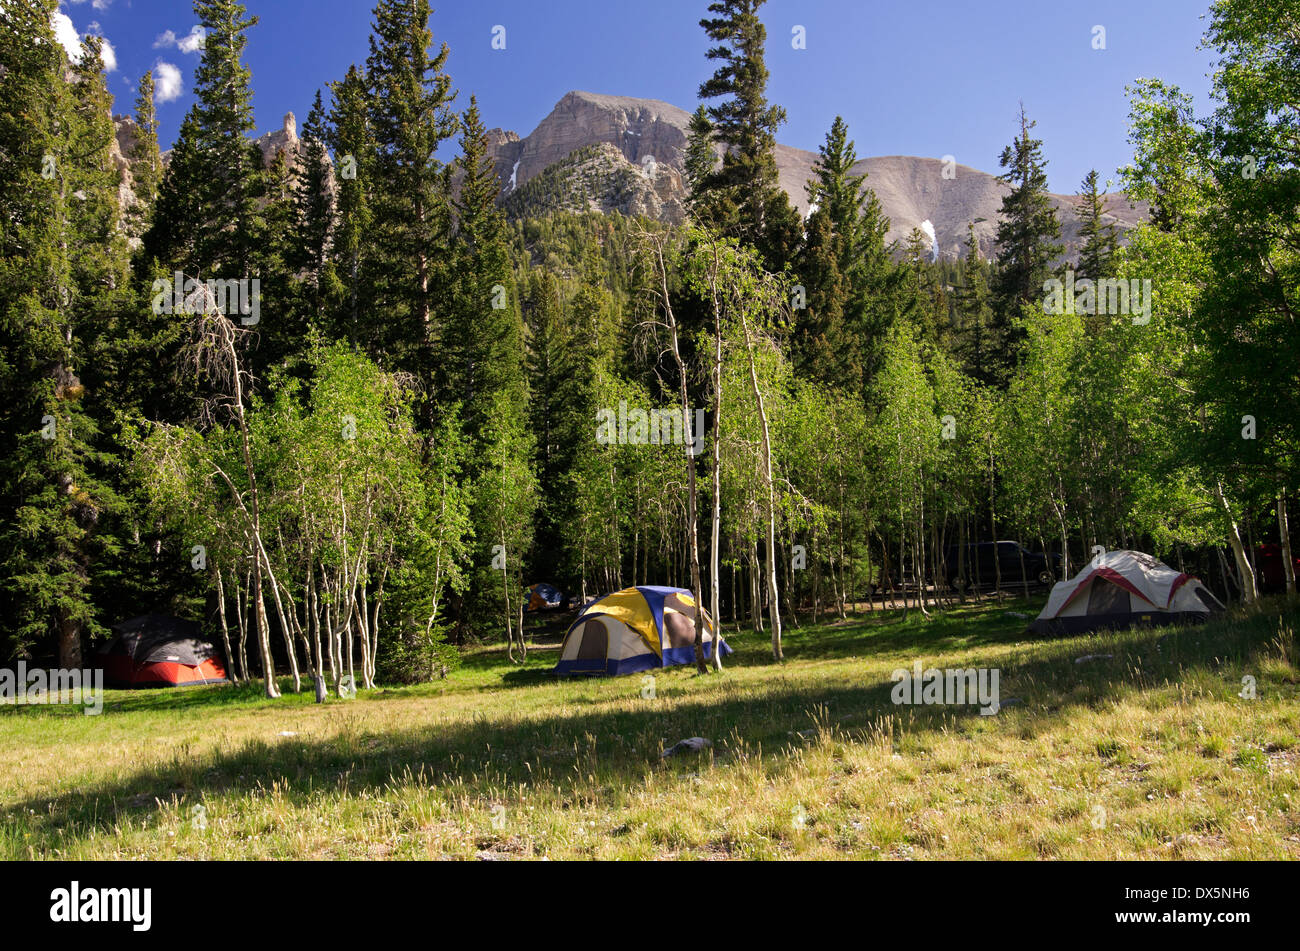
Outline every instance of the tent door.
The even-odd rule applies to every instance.
[[[592,619],[586,622],[579,633],[581,638],[575,664],[575,669],[596,670],[604,671],[606,667],[608,648],[608,633],[603,621]]]
[[[1092,580],[1089,595],[1087,611],[1087,615],[1105,615],[1126,614],[1130,612],[1130,596],[1128,592],[1116,585],[1100,577]]]

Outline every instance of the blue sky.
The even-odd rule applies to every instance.
[[[761,14],[768,29],[769,99],[786,107],[790,118],[777,137],[786,144],[815,150],[837,113],[844,115],[860,156],[900,154],[940,157],[951,154],[964,164],[995,172],[999,153],[1015,133],[1018,104],[1022,98],[1044,144],[1052,190],[1072,193],[1090,167],[1108,177],[1128,159],[1125,85],[1137,77],[1158,76],[1192,91],[1205,109],[1211,53],[1198,49],[1208,0],[769,0]],[[707,0],[435,0],[434,35],[450,47],[447,69],[460,93],[459,106],[477,94],[486,124],[527,134],[569,89],[662,99],[692,110],[699,83],[712,72],[699,19],[706,14]],[[252,71],[258,132],[278,128],[287,110],[304,119],[315,91],[367,57],[371,2],[367,0],[245,0],[261,22],[249,32],[246,60]],[[118,113],[131,111],[138,75],[161,62],[175,67],[183,85],[179,98],[158,105],[165,148],[191,103],[192,72],[199,55],[157,38],[168,31],[183,40],[196,21],[185,0],[62,0],[62,9],[79,33],[96,28],[114,47],[118,67],[109,80]],[[492,49],[493,26],[505,26],[506,49]],[[806,49],[792,49],[793,27],[805,27]],[[1105,50],[1092,49],[1095,26],[1105,27]]]

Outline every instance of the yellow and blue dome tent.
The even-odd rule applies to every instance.
[[[732,653],[731,648],[715,634],[713,620],[699,607],[688,589],[654,586],[637,586],[610,593],[588,603],[566,633],[554,672],[558,674],[595,674],[618,675],[694,662],[695,611],[703,615],[703,644],[705,656],[711,658],[715,640],[724,657]]]

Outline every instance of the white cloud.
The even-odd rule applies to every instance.
[[[111,43],[105,38],[101,38],[102,40],[101,57],[106,74],[116,71],[118,64],[115,50]]]
[[[188,36],[180,38],[177,42],[177,47],[180,52],[185,53],[192,53],[203,49],[206,41],[206,35],[204,29],[197,25],[192,28],[191,32]]]
[[[105,11],[110,7],[112,0],[91,0],[93,9],[101,12]],[[80,5],[86,2],[86,0],[71,0],[71,3],[75,5]]]
[[[81,36],[76,29],[70,17],[56,9],[52,14],[52,24],[56,39],[64,48],[73,63],[79,63],[82,56]],[[105,71],[109,73],[116,71],[118,64],[115,49],[106,38],[102,38],[101,57]],[[98,23],[91,23],[91,30],[98,32]]]
[[[203,49],[206,41],[206,35],[202,26],[194,25],[188,35],[179,37],[171,30],[167,30],[158,35],[153,45],[155,49],[174,47],[183,53],[189,54]]]
[[[62,45],[73,62],[79,62],[81,57],[81,45],[80,38],[70,18],[61,11],[55,10],[52,14],[52,23],[56,40]]]
[[[155,102],[161,104],[177,99],[181,95],[183,86],[181,72],[175,65],[160,61],[153,68],[155,84]]]

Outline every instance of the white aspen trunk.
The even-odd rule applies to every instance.
[[[280,586],[273,572],[268,554],[262,544],[259,536],[258,545],[267,579],[270,583],[288,659],[293,680],[295,693],[301,692],[301,676],[291,630],[287,622],[285,612],[280,593]]]
[[[927,603],[925,579],[925,555],[924,540],[925,524],[924,491],[919,493],[919,511],[914,533],[915,539],[913,553],[917,583],[918,602],[922,615],[928,619],[930,615],[927,609]]]
[[[502,545],[502,574],[504,610],[507,632],[507,654],[510,661],[515,663],[515,641],[512,620],[511,605],[509,595],[508,568],[505,561],[506,556],[504,528],[499,535]]]
[[[349,635],[347,639],[347,668],[350,688],[355,690],[357,682],[355,674],[354,659],[354,644],[355,638],[351,633],[351,623],[349,620],[348,629]]]
[[[839,620],[847,620],[845,605],[847,584],[845,578],[845,552],[843,532],[843,522],[841,518],[838,528],[838,546],[839,578],[837,587]]]
[[[306,555],[306,563],[303,587],[303,618],[298,630],[303,642],[304,654],[308,661],[310,674],[314,683],[322,674],[321,661],[318,644],[313,637],[314,620],[312,598],[312,582],[311,584],[313,551],[309,545]]]
[[[348,510],[340,482],[337,494],[340,520],[337,538],[341,554],[339,570],[336,580],[334,603],[336,613],[333,628],[338,659],[339,686],[345,675],[351,676],[351,665],[346,661],[344,651],[345,637],[349,655],[351,648],[352,587],[349,576],[350,556],[348,541]],[[350,680],[350,686],[355,688],[355,678]]]
[[[993,544],[995,584],[995,595],[997,600],[1001,602],[1001,581],[1000,560],[998,556],[996,518],[994,503],[994,454],[991,436],[989,442],[989,488],[990,522],[991,540]]]
[[[524,624],[524,599],[521,593],[514,603],[515,607],[516,629],[519,641],[521,662],[526,661],[528,649]],[[521,592],[523,588],[522,577],[522,567],[515,577],[515,589]]]
[[[898,588],[901,593],[903,610],[905,618],[910,608],[905,588],[904,572],[905,568],[905,540],[906,526],[902,519],[902,511],[900,506],[900,529],[897,568],[896,573],[898,577]]]
[[[791,555],[784,558],[786,570],[784,591],[786,607],[786,615],[796,628],[800,627],[795,601],[795,588],[794,579],[793,556]]]
[[[365,584],[361,584],[359,588],[358,619],[358,627],[361,644],[362,682],[363,686],[368,688],[373,686],[371,660],[370,619],[368,599]]]
[[[812,587],[813,625],[819,623],[821,612],[820,608],[821,590],[821,559],[817,556],[818,546],[818,535],[817,537],[815,526],[809,536],[809,549],[813,554],[812,579]]]
[[[392,545],[390,544],[376,590],[370,625],[371,639],[370,658],[369,687],[375,687],[375,679],[377,675],[377,660],[379,645],[379,619],[384,597],[384,590],[392,556]]]
[[[750,382],[761,424],[763,460],[763,474],[767,498],[767,576],[769,588],[769,612],[772,628],[771,641],[774,660],[782,662],[781,625],[777,572],[775,560],[776,509],[769,422],[762,393],[758,383],[752,343],[747,318],[742,307],[740,314],[748,358]]]
[[[435,570],[430,614],[426,623],[426,641],[429,647],[430,671],[430,680],[432,680],[435,672],[435,665],[436,656],[433,651],[433,638],[439,606],[441,588],[443,545],[440,533],[438,543],[435,548],[434,566]],[[442,475],[441,482],[440,509],[438,523],[441,528],[445,523],[446,502],[447,494],[446,476]]]
[[[316,674],[323,678],[325,671],[325,663],[321,635],[321,613],[313,559],[314,553],[308,559],[308,611],[314,650]]]
[[[715,245],[714,271],[711,277],[714,302],[714,348],[712,374],[713,390],[713,415],[711,457],[711,490],[712,494],[710,550],[710,591],[709,610],[713,625],[713,669],[720,672],[722,668],[720,645],[721,632],[720,595],[720,570],[721,476],[720,452],[721,414],[723,397],[722,380],[722,335],[721,316],[716,284],[717,250]]]
[[[238,685],[239,678],[234,669],[235,662],[229,635],[226,612],[224,587],[222,578],[223,570],[218,567],[215,572],[218,597],[220,622],[227,664],[231,667],[228,672],[232,681]]]
[[[1277,497],[1277,511],[1280,541],[1284,566],[1286,593],[1290,596],[1296,595],[1296,576],[1289,531],[1289,524],[1285,491],[1279,491]]]
[[[873,581],[873,569],[871,557],[871,531],[865,530],[864,537],[866,558],[865,581],[865,593],[869,612],[875,612],[875,587]]]
[[[324,609],[327,642],[329,649],[329,664],[332,684],[337,694],[343,676],[338,619],[338,599],[335,592],[337,585],[323,572],[322,582],[329,599]]]
[[[281,695],[276,682],[269,632],[269,623],[265,610],[264,598],[262,590],[262,578],[260,571],[254,573],[254,584],[251,596],[254,603],[254,614],[260,655],[262,660],[265,694],[268,698],[277,698]]]
[[[362,686],[370,686],[371,661],[369,611],[367,597],[367,586],[368,576],[367,567],[371,536],[369,524],[372,508],[369,504],[366,513],[367,525],[359,545],[354,569],[352,573],[353,585],[352,602],[354,615],[357,619],[356,636],[361,641],[361,654]]]
[[[298,606],[289,588],[283,587],[281,592],[286,604],[284,612],[288,625],[289,634],[295,636],[301,643],[304,649],[304,658],[310,679],[314,682],[316,672],[313,665],[310,647],[303,625],[298,616]]]
[[[670,298],[662,238],[658,238],[654,246],[663,305],[670,333],[671,351],[678,372],[680,409],[682,414],[684,453],[688,487],[686,537],[689,559],[692,595],[696,600],[697,607],[704,602],[701,584],[698,533],[698,494],[696,466],[691,450],[691,440],[687,436],[691,422],[686,376],[687,370],[680,352],[677,325]],[[703,649],[703,617],[701,611],[697,610],[695,620],[695,635],[694,652],[698,673],[708,673]]]
[[[306,618],[300,620],[298,604],[289,585],[280,585],[280,593],[285,602],[284,612],[289,622],[289,633],[294,635],[303,648],[304,662],[307,669],[309,678],[314,684],[316,671],[313,664],[310,645],[305,629]],[[292,563],[282,533],[277,527],[278,549],[286,566],[286,576],[292,577]],[[303,592],[307,590],[304,584]]]
[[[236,587],[235,595],[236,599],[237,618],[239,629],[239,650],[241,675],[244,680],[250,680],[249,667],[247,657],[247,636],[249,628],[247,610],[248,605],[249,577],[246,573],[244,585],[241,592],[237,572],[234,576]]]
[[[1255,576],[1240,536],[1239,526],[1224,492],[1222,482],[1216,482],[1215,493],[1228,523],[1228,541],[1233,553],[1240,580],[1243,600],[1246,603],[1254,603],[1258,598]]]

